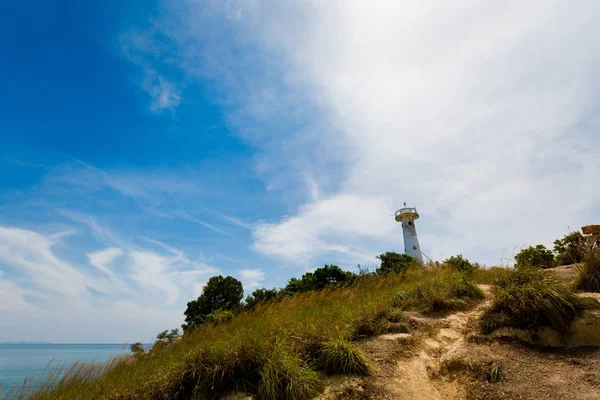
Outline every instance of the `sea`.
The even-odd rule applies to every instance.
[[[0,343],[0,400],[13,385],[31,385],[37,378],[42,377],[61,365],[67,369],[77,362],[105,362],[112,357],[130,353],[128,345],[122,344],[40,344],[12,343]]]

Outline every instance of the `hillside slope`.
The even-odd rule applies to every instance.
[[[592,326],[590,343],[600,345],[600,324],[596,324],[599,303],[574,294],[541,272],[530,271],[514,272],[498,269],[458,272],[446,265],[433,265],[428,268],[411,268],[398,273],[362,276],[350,285],[297,294],[257,305],[254,310],[243,312],[231,320],[205,324],[171,343],[159,343],[148,353],[117,360],[107,366],[79,365],[66,373],[36,383],[34,390],[15,392],[8,398],[56,399],[163,400],[252,398],[257,399],[496,399],[600,399],[600,352],[594,348],[574,349],[541,347],[540,332],[549,332],[543,321],[560,322],[555,333],[559,338],[573,338],[570,328]],[[537,346],[526,345],[516,339],[512,328],[494,329],[490,335],[482,335],[482,317],[495,308],[502,284],[509,291],[518,316],[524,312],[533,329],[522,329]],[[512,323],[508,315],[501,314],[501,324]]]
[[[363,351],[374,370],[373,376],[336,382],[322,399],[542,399],[600,399],[600,349],[587,347],[581,348],[543,348],[526,345],[517,340],[493,340],[478,335],[477,321],[490,301],[489,285],[480,285],[486,294],[486,299],[467,311],[456,312],[448,315],[423,317],[418,315],[411,315],[420,327],[411,334],[382,335],[359,342],[358,347]],[[502,373],[497,382],[491,382],[489,374],[496,365]]]

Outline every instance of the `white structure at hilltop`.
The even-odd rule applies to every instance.
[[[402,223],[404,243],[405,247],[405,254],[406,254],[422,262],[423,260],[414,221],[420,217],[415,207],[406,207],[406,201],[404,207],[395,212],[395,220]]]

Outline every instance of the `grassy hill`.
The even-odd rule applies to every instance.
[[[79,364],[36,383],[38,388],[17,390],[9,396],[24,399],[218,399],[233,392],[244,393],[259,399],[367,398],[459,398],[470,393],[471,398],[492,398],[502,383],[495,386],[507,373],[502,363],[495,361],[503,358],[490,334],[502,328],[527,330],[546,328],[560,335],[568,334],[570,324],[590,310],[600,307],[596,300],[576,295],[570,287],[559,282],[552,273],[531,267],[516,270],[500,268],[462,270],[451,264],[432,264],[425,266],[413,266],[400,272],[360,275],[351,284],[298,293],[260,304],[227,320],[215,319],[185,333],[175,340],[158,342],[150,352],[121,358],[104,365]],[[339,374],[350,377],[340,383]],[[582,269],[589,276],[593,267]],[[474,355],[465,362],[465,352]]]

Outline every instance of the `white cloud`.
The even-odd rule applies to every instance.
[[[185,302],[199,295],[199,291],[209,275],[218,273],[218,269],[204,262],[189,260],[184,252],[152,239],[144,241],[156,245],[167,253],[134,246],[112,247],[85,253],[90,265],[102,274],[94,274],[90,267],[70,262],[56,253],[54,247],[60,247],[61,252],[69,255],[67,260],[80,258],[80,254],[65,243],[57,241],[68,236],[60,233],[47,235],[26,229],[0,226],[0,310],[4,318],[0,331],[0,335],[9,340],[40,340],[39,330],[28,329],[31,319],[44,328],[44,340],[56,342],[72,341],[87,342],[117,342],[127,340],[150,340],[158,330],[178,326],[182,321]],[[125,245],[115,234],[96,222],[95,228],[105,233],[104,238],[111,238]],[[66,339],[65,332],[77,332],[77,336]],[[119,326],[114,332],[107,330],[106,326]],[[16,331],[20,336],[12,336]]]
[[[600,153],[597,68],[600,58],[596,21],[600,18],[600,6],[595,2],[580,3],[535,1],[510,3],[391,1],[370,2],[346,1],[288,3],[272,2],[241,2],[234,11],[220,3],[168,2],[163,21],[155,26],[174,42],[173,56],[188,76],[215,79],[223,89],[230,125],[262,149],[259,172],[268,179],[267,186],[275,190],[311,187],[297,211],[278,222],[260,225],[254,230],[255,249],[265,254],[291,259],[321,259],[329,253],[376,254],[391,247],[402,248],[400,231],[389,214],[393,198],[418,206],[422,216],[419,226],[423,249],[436,258],[460,252],[484,262],[496,262],[505,249],[527,242],[548,244],[568,231],[599,217],[600,201]],[[232,51],[222,50],[219,32],[225,30],[233,36]]]
[[[243,286],[246,291],[250,291],[260,286],[265,276],[265,272],[260,269],[242,269],[237,272],[241,278]]]
[[[17,274],[26,276],[28,280],[41,289],[50,291],[70,297],[79,297],[86,292],[86,280],[83,274],[70,264],[55,255],[51,248],[56,244],[47,237],[32,231],[16,228],[0,226],[0,263],[13,270]]]
[[[169,262],[166,258],[155,253],[149,252],[134,251],[129,254],[132,260],[132,272],[131,277],[144,288],[156,291],[164,292],[166,296],[166,304],[173,304],[178,298],[180,294],[180,290],[168,277],[167,270]]]
[[[116,276],[109,266],[116,258],[120,257],[123,253],[122,249],[113,247],[111,248],[106,248],[106,249],[86,254],[89,260],[90,264],[105,274],[113,280],[117,280]]]
[[[10,280],[2,278],[4,272],[0,271],[0,310],[4,315],[8,315],[10,313],[19,313],[35,311],[38,309],[34,305],[28,302],[25,298],[27,291],[23,289]]]
[[[254,249],[262,253],[274,255],[293,261],[306,262],[318,254],[333,252],[343,253],[353,257],[359,257],[357,261],[374,260],[374,254],[363,256],[364,251],[360,249],[360,243],[369,237],[385,240],[393,233],[394,224],[388,224],[391,198],[344,194],[313,202],[302,208],[297,216],[288,218],[281,222],[273,224],[261,224],[254,232]],[[344,237],[344,242],[340,241],[340,236]]]

